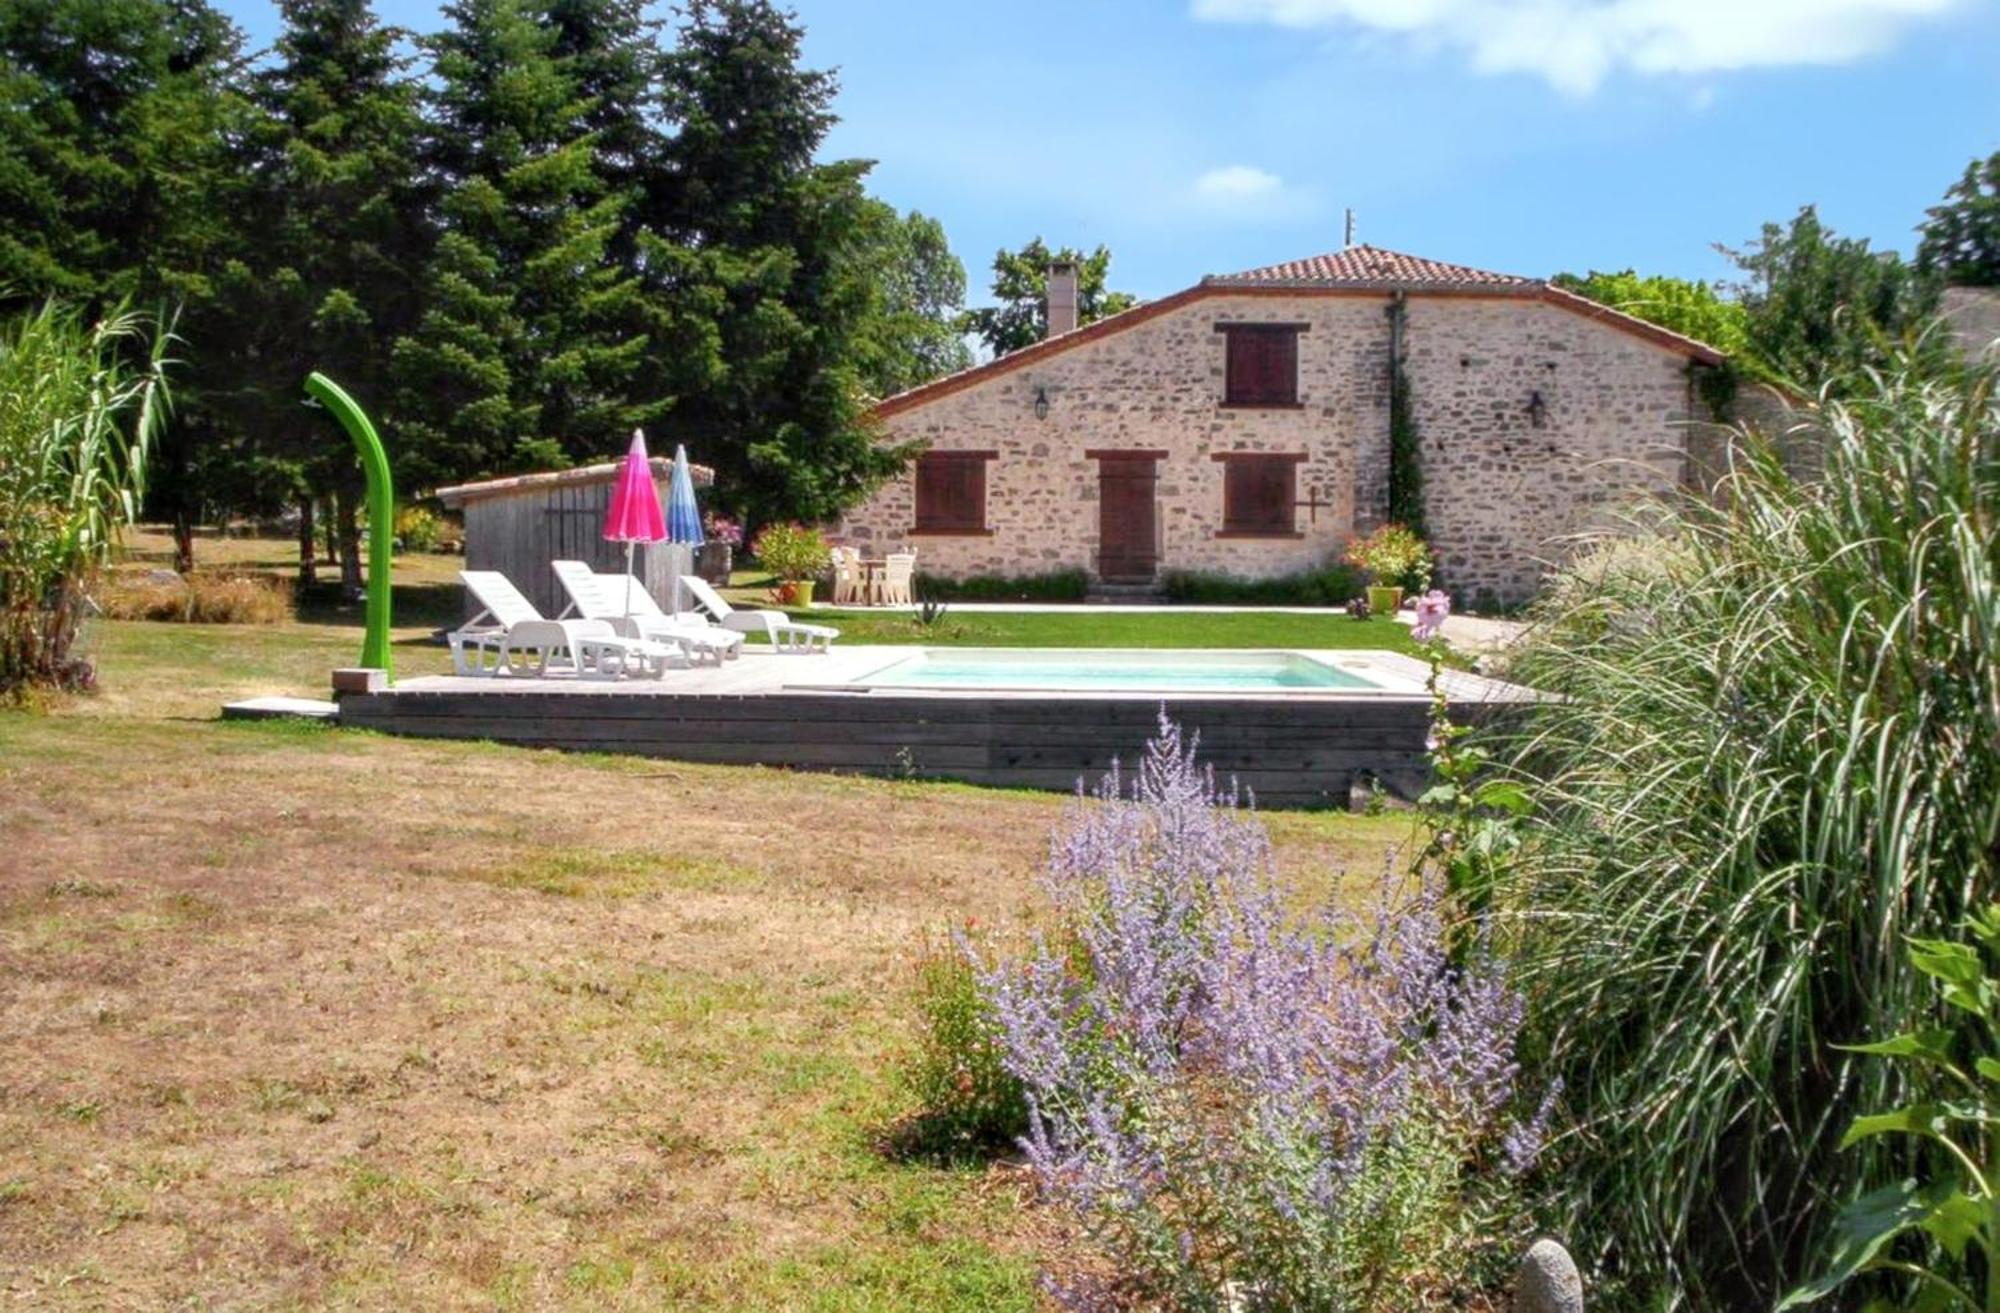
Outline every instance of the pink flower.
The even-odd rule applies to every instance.
[[[1440,590],[1433,589],[1415,601],[1416,623],[1413,636],[1417,641],[1428,641],[1438,636],[1444,622],[1450,614],[1451,605],[1449,595]]]

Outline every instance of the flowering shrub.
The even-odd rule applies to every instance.
[[[1413,632],[1413,638],[1419,642],[1427,642],[1439,636],[1445,621],[1450,616],[1451,606],[1449,595],[1440,590],[1432,589],[1415,602],[1416,623]]]
[[[433,552],[439,549],[445,535],[446,523],[438,514],[424,507],[411,505],[400,509],[395,516],[394,533],[404,551]]]
[[[1428,580],[1432,562],[1428,547],[1420,537],[1400,524],[1388,523],[1349,544],[1345,555],[1348,562],[1367,571],[1377,585],[1396,586],[1414,582],[1420,586]]]
[[[1432,641],[1449,610],[1449,600],[1435,591],[1417,602],[1419,621],[1416,634],[1430,663],[1426,687],[1431,700],[1429,733],[1425,745],[1431,764],[1431,784],[1418,799],[1419,829],[1428,836],[1416,856],[1418,869],[1437,875],[1462,921],[1451,942],[1452,960],[1460,962],[1474,945],[1493,905],[1495,889],[1521,850],[1525,821],[1534,811],[1534,797],[1516,778],[1494,768],[1488,749],[1465,741],[1472,730],[1452,720],[1450,702],[1443,686],[1445,644]],[[1434,607],[1435,625],[1426,633],[1426,606]],[[1442,614],[1437,613],[1434,597],[1442,602]]]
[[[820,530],[791,522],[782,522],[765,526],[751,549],[761,565],[785,581],[810,580],[831,563],[830,549]]]
[[[708,541],[727,545],[733,547],[740,546],[743,540],[743,529],[739,522],[711,510],[706,515],[704,522],[704,536]]]
[[[1030,1128],[1021,1142],[1047,1196],[1066,1205],[1144,1297],[1186,1307],[1361,1309],[1414,1304],[1416,1291],[1443,1292],[1464,1281],[1480,1253],[1473,1218],[1488,1235],[1507,1228],[1508,1179],[1535,1160],[1548,1108],[1516,1120],[1514,1043],[1524,1010],[1497,963],[1482,955],[1455,969],[1447,958],[1443,907],[1429,890],[1388,897],[1365,919],[1328,907],[1303,916],[1274,870],[1265,829],[1196,764],[1195,748],[1165,716],[1126,797],[1116,772],[1056,836],[1045,882],[1063,930],[1016,959],[978,957],[978,982],[1000,1022],[1005,1066],[1025,1087]],[[1097,1291],[1058,1284],[1054,1292],[1074,1306],[1088,1305]]]

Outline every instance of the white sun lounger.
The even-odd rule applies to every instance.
[[[447,636],[457,675],[546,675],[553,669],[606,678],[640,674],[658,679],[675,660],[686,661],[686,651],[680,645],[623,637],[607,622],[587,619],[548,619],[502,574],[491,571],[460,571],[459,578],[483,609],[477,616]]]
[[[740,633],[764,633],[775,651],[810,652],[828,650],[841,631],[834,627],[793,621],[785,612],[771,609],[737,610],[703,579],[693,575],[682,575],[679,581],[695,604],[721,626]]]
[[[627,637],[679,644],[691,656],[705,656],[718,663],[740,655],[744,640],[741,633],[711,625],[697,616],[671,616],[662,611],[644,586],[621,575],[598,574],[585,562],[558,559],[551,566],[571,599],[565,617],[573,610],[586,619],[605,622]]]

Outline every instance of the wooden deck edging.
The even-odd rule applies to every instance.
[[[1069,791],[1081,780],[1094,785],[1115,761],[1134,764],[1154,732],[1162,709],[1200,739],[1200,758],[1223,782],[1233,778],[1263,806],[1347,808],[1356,783],[1372,780],[1399,796],[1414,797],[1427,784],[1430,699],[1419,691],[1427,668],[1401,654],[1368,653],[1370,659],[1412,691],[1354,696],[873,691],[836,685],[905,649],[842,649],[838,659],[750,655],[724,669],[676,672],[662,683],[617,684],[569,680],[422,678],[388,689],[346,692],[340,699],[341,724],[403,735],[478,740],[570,750],[609,751],[691,762],[766,766]],[[1456,720],[1482,720],[1535,696],[1529,689],[1450,671],[1443,682]],[[786,681],[823,679],[836,686],[801,686]]]
[[[1200,738],[1200,757],[1223,780],[1234,778],[1265,806],[1346,808],[1355,782],[1372,777],[1400,796],[1414,796],[1427,780],[1428,703],[1416,698],[1305,702],[1191,698],[1124,700],[943,698],[782,693],[746,696],[601,694],[588,697],[515,691],[502,696],[392,692],[347,696],[341,703],[342,725],[413,736],[480,740],[573,750],[610,751],[693,762],[782,767],[1061,790],[1097,781],[1116,759],[1130,766],[1153,733],[1161,708]]]

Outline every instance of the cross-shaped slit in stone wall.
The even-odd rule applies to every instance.
[[[1316,524],[1317,518],[1316,512],[1320,507],[1332,508],[1333,503],[1320,500],[1320,490],[1317,485],[1308,490],[1308,497],[1303,500],[1297,500],[1293,505],[1307,508],[1309,512],[1309,522]]]

